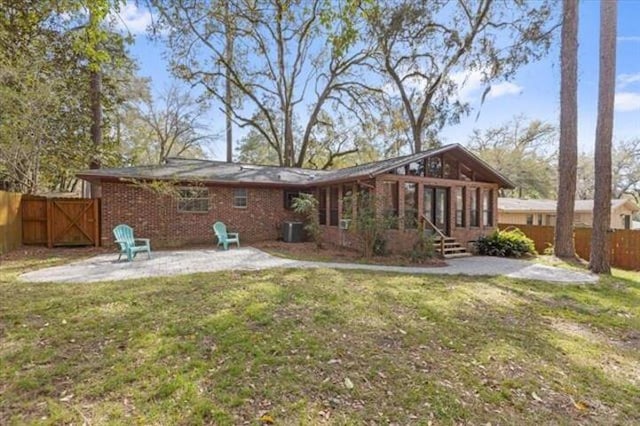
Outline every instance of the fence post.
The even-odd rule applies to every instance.
[[[53,215],[52,202],[49,198],[46,201],[47,221],[46,219],[47,239],[47,248],[53,248],[53,234],[52,217]]]

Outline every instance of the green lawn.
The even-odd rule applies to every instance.
[[[0,273],[0,424],[42,423],[47,424],[260,424],[260,417],[267,412],[277,424],[430,424],[470,423],[475,424],[569,423],[636,424],[640,422],[640,282],[636,273],[603,280],[597,285],[556,285],[513,279],[397,275],[313,269],[209,274],[97,284],[23,284],[15,281],[15,275],[26,268],[54,261],[2,261]]]

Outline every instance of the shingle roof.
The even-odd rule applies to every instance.
[[[188,159],[169,159],[166,164],[160,165],[88,170],[77,173],[78,177],[89,180],[105,178],[130,179],[148,179],[226,183],[262,184],[285,186],[309,186],[322,183],[340,182],[352,179],[370,178],[426,157],[454,150],[472,164],[488,179],[499,183],[504,187],[510,188],[514,185],[506,178],[459,144],[452,144],[443,147],[417,153],[335,170],[323,170],[256,165],[206,160]]]
[[[541,199],[528,199],[506,198],[498,198],[498,210],[506,212],[531,212],[552,213],[556,212],[557,200]],[[632,211],[639,211],[640,209],[631,199],[624,198],[622,199],[611,199],[611,205],[612,209],[625,205]],[[575,200],[574,212],[593,212],[594,200]]]

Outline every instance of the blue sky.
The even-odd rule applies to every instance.
[[[524,115],[531,119],[541,119],[555,124],[559,116],[559,91],[560,83],[559,38],[548,56],[541,61],[522,68],[511,82],[496,86],[481,108],[479,116],[476,120],[482,89],[474,78],[469,78],[463,95],[476,109],[459,124],[445,128],[441,136],[448,142],[465,142],[473,130],[494,127],[511,119],[517,115]],[[617,75],[614,139],[621,140],[640,136],[640,0],[619,0],[618,12]],[[581,0],[580,5],[579,28],[579,128],[578,137],[580,151],[593,151],[597,108],[599,21],[599,2],[594,0]],[[165,51],[162,45],[148,41],[143,32],[150,21],[149,12],[129,3],[121,11],[121,20],[136,37],[131,52],[139,63],[141,75],[151,77],[153,90],[157,93],[170,85],[173,80],[167,70],[167,63],[163,56]],[[210,114],[213,132],[222,131],[224,120],[222,114],[215,110]],[[224,157],[224,141],[216,142],[210,151],[212,156],[219,159]]]

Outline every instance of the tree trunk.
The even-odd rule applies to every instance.
[[[227,66],[225,76],[225,95],[226,133],[226,161],[230,163],[233,161],[233,149],[232,126],[232,108],[231,104],[232,100],[232,91],[230,66]],[[233,57],[233,36],[230,23],[231,15],[229,10],[230,6],[229,1],[225,1],[225,34],[226,38],[225,53],[227,63],[231,64]]]
[[[284,167],[292,167],[294,164],[294,146],[293,125],[293,121],[291,112],[289,108],[285,108],[284,129]]]
[[[416,123],[412,128],[413,137],[414,143],[414,153],[418,153],[418,152],[422,151],[422,123]]]
[[[557,211],[554,242],[554,254],[561,258],[575,258],[575,249],[573,231],[577,167],[577,96],[578,6],[578,0],[563,0],[563,9],[562,37],[561,56],[561,101],[560,124],[560,138],[558,171],[559,175]]]
[[[94,152],[89,165],[90,169],[98,169],[101,167],[99,153],[102,143],[102,107],[101,100],[102,78],[100,70],[96,71],[90,71],[90,96],[92,123],[91,126],[91,135],[94,148]],[[84,195],[94,198],[100,197],[99,188],[92,184],[89,184],[87,188],[89,193]]]
[[[617,0],[601,1],[600,14],[600,53],[599,76],[598,109],[595,150],[595,185],[593,222],[589,268],[596,273],[610,273],[608,231],[610,227],[612,166],[611,154],[612,148],[613,117],[615,86],[617,7]]]

